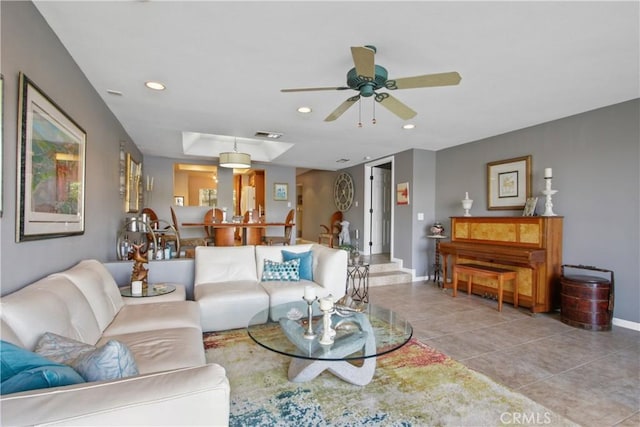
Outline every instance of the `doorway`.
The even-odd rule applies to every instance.
[[[365,183],[364,200],[366,208],[364,222],[364,243],[370,247],[364,252],[373,255],[387,253],[391,259],[393,255],[393,211],[392,206],[393,170],[393,156],[365,164]]]

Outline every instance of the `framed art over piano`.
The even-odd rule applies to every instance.
[[[526,201],[531,195],[531,155],[516,158],[491,162],[487,164],[487,208],[490,210],[519,210],[524,208]]]

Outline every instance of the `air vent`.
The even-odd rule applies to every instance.
[[[284,135],[282,133],[274,132],[263,131],[259,131],[255,133],[255,137],[259,137],[271,139],[278,139]]]

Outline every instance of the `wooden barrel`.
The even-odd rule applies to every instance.
[[[561,321],[569,325],[595,331],[611,331],[612,323],[614,299],[613,284],[613,272],[592,267],[576,266],[566,266],[577,268],[585,268],[593,270],[611,272],[611,281],[601,277],[589,275],[564,275],[564,265],[561,280]]]

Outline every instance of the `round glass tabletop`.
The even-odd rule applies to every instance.
[[[131,286],[120,287],[120,292],[121,296],[138,298],[143,297],[150,297],[163,295],[168,294],[176,290],[176,286],[168,284],[151,284],[146,287],[148,288],[143,288],[142,294],[138,295],[132,294]]]
[[[318,309],[318,301],[314,302],[314,315],[312,319],[312,329],[317,335],[310,340],[304,336],[308,328],[307,302],[301,301],[278,305],[257,313],[251,320],[247,329],[249,336],[258,344],[267,349],[290,357],[314,360],[356,360],[370,358],[382,355],[400,348],[411,338],[413,330],[409,322],[393,311],[373,304],[367,304],[365,310],[359,313],[340,313],[334,312],[331,316],[331,324],[336,333],[333,343],[329,345],[320,343],[323,326],[323,317]],[[284,313],[276,322],[271,315],[267,323],[259,323],[259,319],[264,319],[266,310],[267,314]]]

